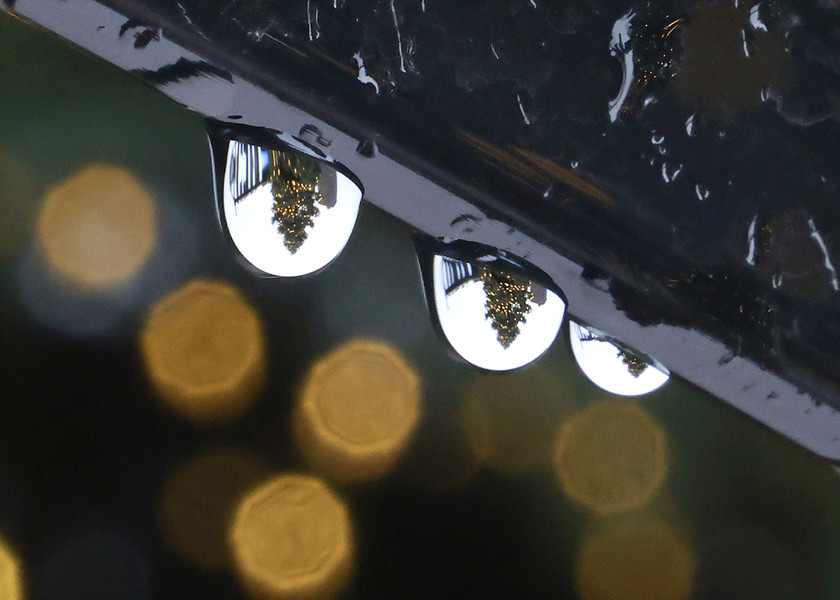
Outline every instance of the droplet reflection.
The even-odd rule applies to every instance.
[[[231,533],[231,541],[239,570],[247,590],[256,598],[326,600],[335,596],[346,586],[352,573],[353,551],[353,537],[349,513],[344,503],[320,480],[302,475],[286,474],[270,481],[255,490],[244,499],[237,510]]]
[[[570,343],[574,357],[583,373],[597,386],[611,393],[626,396],[636,396],[650,393],[665,384],[670,377],[670,372],[656,361],[625,346],[598,331],[570,321],[569,326]]]
[[[549,348],[556,336],[562,322],[566,304],[557,294],[509,267],[498,266],[499,261],[486,263],[472,263],[434,254],[432,269],[433,302],[440,328],[453,349],[466,361],[484,369],[501,371],[519,368],[535,360]]]
[[[229,129],[224,129],[225,144],[211,137],[214,152],[225,153],[224,167],[217,164],[217,196],[222,224],[241,255],[252,265],[264,273],[284,277],[303,276],[320,270],[337,257],[348,242],[356,221],[362,194],[360,187],[328,160],[314,156],[310,150],[289,136],[262,132],[259,144],[227,138],[233,135]]]

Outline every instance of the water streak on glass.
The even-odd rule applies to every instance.
[[[571,321],[569,331],[570,342],[573,354],[583,373],[597,386],[611,393],[626,396],[636,396],[649,393],[659,388],[667,382],[670,377],[669,371],[655,360],[631,349],[602,333]]]
[[[327,161],[312,155],[303,146],[270,148],[233,139],[228,144],[224,171],[217,191],[223,225],[237,249],[247,262],[266,274],[284,277],[293,277],[311,274],[323,268],[338,256],[348,241],[357,219],[362,192],[358,185]]]
[[[471,263],[438,255],[433,257],[432,278],[434,305],[441,330],[452,347],[464,360],[484,369],[502,371],[519,368],[535,360],[549,348],[556,336],[562,322],[566,307],[566,302],[551,290],[508,267],[498,266],[498,262]]]

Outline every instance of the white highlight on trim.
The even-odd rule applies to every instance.
[[[366,70],[363,59],[361,56],[360,52],[355,52],[352,58],[356,61],[358,69],[358,80],[365,84],[372,84],[375,88],[376,94],[379,94],[379,87],[377,82],[371,77],[367,75]]]
[[[757,222],[757,213],[752,220],[749,227],[748,234],[748,253],[746,261],[749,265],[754,266],[755,264],[755,255],[756,251],[755,240],[755,233]]]
[[[525,124],[530,125],[531,123],[524,109],[520,95],[517,92],[517,100],[519,108]]]
[[[693,137],[694,133],[694,122],[696,113],[693,113],[687,120],[685,124],[686,132],[689,137]]]
[[[625,45],[631,41],[631,21],[637,13],[631,10],[613,24],[610,48],[612,55],[617,56],[619,53],[623,55],[621,59],[623,72],[622,83],[618,94],[608,105],[611,122],[615,122],[627,98],[634,79],[634,68],[633,51]]]
[[[398,46],[400,61],[400,68],[401,72],[406,73],[403,50],[402,46],[401,33],[398,24],[398,20],[395,8],[395,1],[391,0],[390,5],[392,15],[397,37]]]
[[[840,291],[840,283],[835,268],[831,262],[827,248],[821,236],[816,227],[813,219],[809,219],[808,223],[811,231],[811,236],[818,244],[823,254],[825,267],[830,271],[832,279],[831,284],[835,291]]]
[[[750,11],[749,20],[751,25],[753,29],[767,32],[768,30],[767,26],[762,22],[760,18],[759,9],[760,3],[751,7]]]

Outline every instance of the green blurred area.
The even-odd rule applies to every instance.
[[[438,538],[419,529],[439,527],[439,514],[453,513],[445,527],[459,527],[457,548],[476,552],[467,573],[486,573],[501,598],[519,582],[524,597],[548,597],[542,591],[571,588],[574,557],[584,533],[599,521],[564,497],[550,465],[533,458],[534,444],[546,445],[545,419],[561,419],[591,403],[609,399],[579,373],[562,336],[536,364],[517,374],[488,376],[451,359],[435,335],[426,314],[413,246],[399,221],[367,205],[343,255],[321,275],[294,282],[255,279],[237,265],[216,223],[209,158],[202,120],[136,80],[0,12],[0,322],[6,385],[0,397],[10,407],[0,431],[0,463],[11,465],[23,481],[24,517],[0,516],[0,523],[31,565],[36,589],[38,560],[53,531],[69,527],[84,510],[85,494],[69,505],[43,491],[52,489],[50,464],[65,469],[54,437],[78,426],[78,437],[99,435],[121,409],[119,405],[65,422],[47,390],[84,390],[126,398],[125,408],[150,430],[162,423],[155,450],[131,444],[139,482],[149,487],[121,510],[151,549],[161,545],[150,506],[163,475],[189,453],[217,441],[249,449],[279,469],[305,469],[290,440],[288,418],[297,383],[311,362],[345,340],[360,336],[384,340],[404,353],[422,376],[427,420],[460,415],[466,393],[501,394],[510,407],[493,416],[500,428],[510,421],[513,434],[502,450],[505,465],[527,464],[527,469],[484,467],[463,489],[443,492],[406,491],[398,476],[356,497],[362,570],[355,588],[356,597],[384,597],[404,586],[422,585],[422,575],[410,576],[387,561],[414,561],[421,572],[434,564]],[[255,412],[230,430],[198,433],[153,411],[136,364],[135,329],[116,341],[67,339],[28,316],[16,285],[45,191],[81,167],[96,161],[128,168],[153,191],[158,202],[180,214],[195,232],[186,265],[156,297],[197,276],[225,279],[240,287],[264,316],[271,354],[268,386]],[[772,540],[772,559],[753,561],[746,547],[761,555],[760,542],[748,542],[713,572],[730,586],[723,591],[698,579],[698,598],[792,598],[833,600],[840,597],[840,479],[833,469],[725,404],[678,380],[639,401],[662,426],[668,435],[669,467],[664,487],[645,510],[678,523],[700,558],[722,546],[721,535],[731,531],[761,531],[745,540]],[[236,595],[234,579],[208,584],[195,572],[168,565],[177,558],[153,549],[161,597],[209,589]],[[534,568],[523,569],[520,556],[505,566],[488,544],[509,540],[526,544]],[[442,570],[428,582],[430,595],[445,593],[445,578],[459,572]],[[396,558],[400,517],[414,522],[407,526],[403,558]],[[121,375],[98,378],[96,360]],[[143,304],[125,327],[136,328],[148,306]],[[156,260],[176,260],[179,247],[172,246]],[[42,355],[64,366],[50,370],[39,363]],[[38,410],[22,406],[41,393]],[[89,466],[99,479],[115,473]],[[108,514],[111,505],[99,499],[96,509]],[[89,465],[80,459],[72,468],[83,472]],[[90,447],[108,450],[105,442],[95,441]],[[496,537],[483,529],[505,531]]]

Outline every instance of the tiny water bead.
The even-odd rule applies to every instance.
[[[583,373],[597,386],[611,393],[626,396],[638,396],[652,392],[664,385],[670,378],[670,372],[655,360],[629,348],[616,340],[594,329],[570,321],[569,328],[570,343],[574,357]]]

